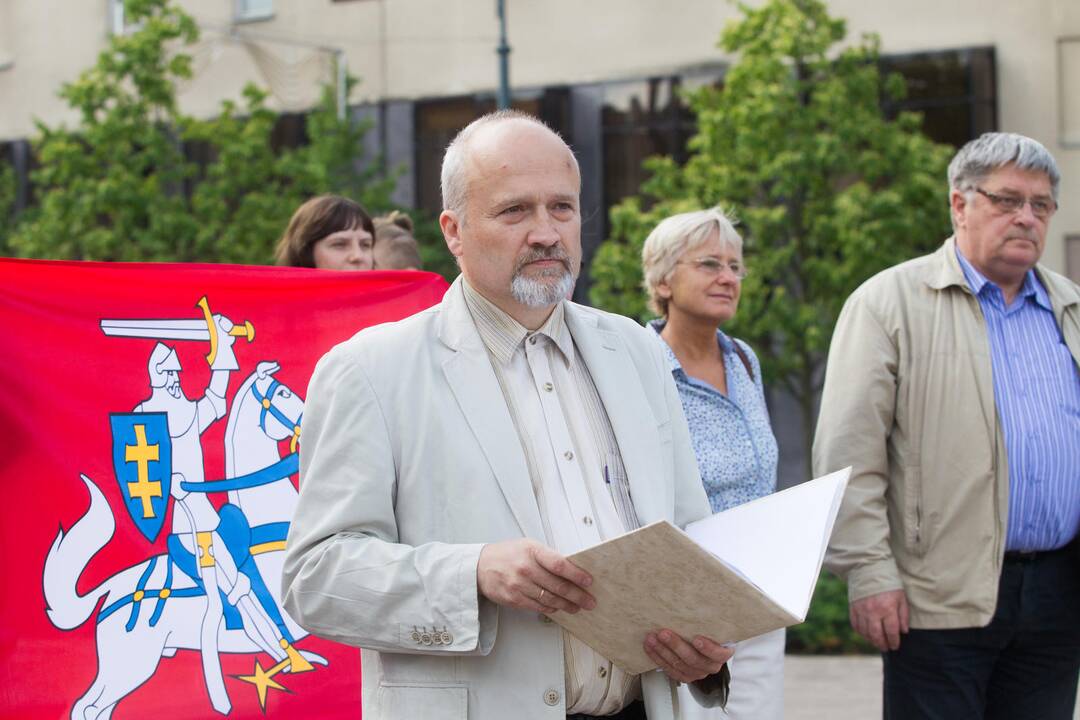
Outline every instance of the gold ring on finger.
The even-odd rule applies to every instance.
[[[538,603],[542,605],[544,605],[543,598],[546,591],[544,588],[541,588],[540,593],[538,597]]]

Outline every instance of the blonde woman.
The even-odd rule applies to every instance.
[[[774,492],[779,451],[771,429],[758,360],[750,346],[725,334],[720,328],[736,315],[746,269],[742,255],[742,240],[731,222],[718,208],[676,215],[663,220],[646,239],[642,254],[645,282],[651,309],[661,317],[649,323],[662,343],[683,404],[701,476],[714,513]],[[732,676],[727,710],[701,708],[684,688],[680,688],[684,719],[718,718],[773,720],[783,717],[783,669],[785,633],[781,630],[739,643],[730,666]]]

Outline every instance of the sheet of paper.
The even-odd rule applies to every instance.
[[[851,472],[850,467],[736,507],[688,525],[685,531],[696,543],[734,568],[800,621],[805,619],[835,518]]]

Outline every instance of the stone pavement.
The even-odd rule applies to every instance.
[[[882,715],[881,702],[881,660],[879,656],[828,656],[786,655],[784,668],[785,702],[785,720],[880,720]]]
[[[811,656],[787,655],[785,662],[785,720],[881,720],[881,659],[877,656]],[[1080,720],[1080,699],[1073,719]]]

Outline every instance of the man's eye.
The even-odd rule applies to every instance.
[[[507,214],[514,214],[522,212],[525,208],[521,205],[515,205],[506,208],[502,210],[500,214],[506,215]]]
[[[1030,203],[1035,213],[1041,214],[1048,213],[1051,209],[1051,202],[1044,200],[1034,200]]]

